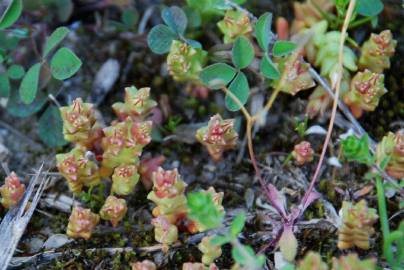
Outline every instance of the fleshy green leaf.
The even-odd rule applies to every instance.
[[[226,64],[222,63],[217,63],[204,68],[200,74],[200,79],[205,85],[211,89],[219,89],[226,86],[233,79],[236,74],[236,70],[232,67]]]
[[[220,212],[215,205],[213,201],[212,197],[210,193],[202,192],[194,192],[187,195],[187,205],[189,210],[189,214],[188,214],[191,219],[195,220],[203,225],[207,229],[211,229],[219,227],[222,223],[224,215],[224,213]]]
[[[58,50],[52,58],[50,66],[52,76],[56,79],[60,80],[64,80],[69,78],[73,76],[80,68],[82,64],[81,60],[69,49],[64,47]]]
[[[124,10],[121,16],[121,20],[124,25],[128,28],[134,27],[137,21],[138,21],[139,15],[136,9],[130,8]]]
[[[271,40],[274,36],[273,32],[271,30],[272,18],[272,14],[268,12],[260,16],[256,24],[255,29],[256,38],[258,42],[258,44],[264,52],[268,52],[268,47]]]
[[[250,64],[254,57],[254,49],[248,38],[244,36],[239,36],[234,43],[232,51],[232,60],[234,64],[237,68],[241,69],[245,68]]]
[[[244,73],[240,72],[239,72],[235,78],[231,83],[228,89],[240,102],[243,106],[247,101],[249,96],[249,86],[248,81]],[[227,95],[225,99],[225,103],[228,110],[232,111],[236,111],[240,110],[240,105],[231,98],[231,96]]]
[[[236,237],[240,234],[244,227],[246,219],[246,216],[244,212],[242,212],[237,215],[232,222],[230,228],[230,232],[232,236]]]
[[[8,76],[5,75],[7,74],[0,74],[0,97],[9,97],[10,93],[10,84]]]
[[[384,8],[384,6],[381,0],[358,0],[357,3],[356,7],[356,11],[361,15],[369,17],[375,16],[382,12]]]
[[[374,159],[371,154],[369,148],[369,140],[367,135],[362,136],[361,138],[357,138],[356,136],[352,135],[341,141],[342,151],[344,157],[349,161],[354,161],[365,164],[370,164],[372,163]]]
[[[46,42],[45,48],[43,54],[44,59],[50,52],[52,50],[57,46],[60,44],[60,43],[68,34],[70,32],[68,28],[64,27],[59,27],[50,35]]]
[[[294,51],[297,47],[298,46],[294,43],[289,41],[278,40],[280,41],[276,41],[273,47],[273,55],[279,57],[284,56]]]
[[[167,53],[170,49],[173,40],[177,39],[177,35],[168,27],[165,25],[160,24],[152,28],[148,35],[147,39],[149,48],[155,53],[158,54],[162,54]]]
[[[10,79],[17,80],[21,79],[24,76],[25,72],[24,68],[20,65],[18,65],[14,64],[10,66],[7,71],[7,75],[8,75]]]
[[[55,105],[50,105],[42,115],[39,120],[38,123],[39,135],[41,139],[44,143],[50,147],[55,147],[62,146],[68,143],[68,142],[64,140],[63,133],[62,134],[63,126],[63,122],[60,114],[60,110]]]
[[[183,35],[185,31],[187,24],[187,17],[184,11],[180,8],[176,6],[172,6],[164,9],[163,10],[161,15],[163,20],[171,30],[181,35]]]
[[[0,19],[0,29],[4,29],[9,27],[15,23],[21,15],[23,7],[22,0],[12,0],[9,5],[1,16]]]
[[[262,59],[260,65],[260,70],[263,75],[267,78],[274,80],[276,80],[280,78],[280,73],[276,66],[275,65],[268,56],[269,55],[265,55]]]
[[[40,63],[37,63],[28,70],[21,83],[19,91],[21,98],[21,99],[25,104],[29,104],[33,102],[36,96],[38,88],[39,82],[39,77],[40,73],[41,65]]]
[[[253,250],[250,246],[242,245],[237,245],[239,246],[234,246],[232,250],[232,256],[235,261],[242,266],[248,266],[248,269],[262,269],[262,267],[265,262],[265,257],[262,255],[256,256]]]

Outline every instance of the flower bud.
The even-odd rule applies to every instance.
[[[285,59],[282,58],[280,61],[283,62],[279,65],[283,68],[281,69],[282,74],[281,78],[277,83],[278,87],[283,92],[293,95],[297,94],[299,91],[308,89],[314,87],[315,83],[312,77],[308,71],[309,67],[309,64],[307,64],[302,61],[302,57],[297,54],[299,53],[293,53]]]
[[[351,86],[350,90],[344,95],[343,99],[346,104],[350,106],[351,110],[356,117],[360,117],[364,111],[374,111],[378,105],[381,96],[385,94],[387,91],[384,86],[384,75],[380,74],[374,73],[366,69],[365,71],[357,73],[354,77],[351,82]]]
[[[294,146],[294,151],[293,149],[292,155],[296,161],[298,165],[302,165],[306,163],[311,162],[313,159],[314,152],[312,148],[310,143],[306,141],[302,141],[302,142]]]
[[[99,170],[97,164],[93,161],[86,157],[85,149],[81,147],[76,147],[69,152],[70,153],[56,155],[57,165],[58,169],[62,176],[64,176],[67,181],[70,190],[74,193],[80,192],[83,186],[94,186],[100,184],[100,179]]]
[[[308,0],[302,3],[300,2],[293,2],[294,14],[295,19],[293,20],[292,29],[292,34],[298,33],[301,29],[309,28],[316,23],[320,21],[324,18],[322,14],[317,10],[321,10],[326,13],[330,11],[334,6],[334,2],[329,0]]]
[[[142,88],[138,90],[135,86],[125,88],[125,94],[124,103],[120,102],[114,103],[112,107],[114,111],[120,120],[125,120],[128,116],[136,120],[143,120],[150,113],[153,108],[157,106],[157,102],[151,99],[150,98],[150,88]]]
[[[216,259],[221,256],[222,252],[221,246],[212,244],[211,241],[214,237],[212,236],[205,236],[201,241],[198,246],[198,248],[203,254],[202,259],[202,263],[206,265],[209,265],[213,263],[215,259]]]
[[[147,260],[143,260],[145,261],[137,262],[133,263],[132,266],[132,270],[156,270],[157,268],[153,261]]]
[[[105,202],[100,211],[100,217],[105,220],[109,220],[114,228],[115,227],[116,227],[119,222],[123,219],[127,211],[127,205],[125,200],[124,199],[120,199],[112,195],[108,196]]]
[[[89,140],[91,131],[96,121],[94,112],[93,105],[89,103],[83,103],[82,98],[78,98],[74,100],[72,105],[63,107],[60,108],[61,115],[63,122],[63,131],[64,137],[67,141],[72,142],[77,144],[86,145]]]
[[[129,117],[123,122],[115,123],[111,126],[103,129],[105,136],[102,141],[102,147],[104,151],[103,156],[102,166],[106,168],[114,168],[124,164],[134,164],[138,163],[138,157],[140,156],[144,146],[150,142],[151,138],[151,121],[135,123]]]
[[[72,212],[69,218],[69,222],[67,228],[67,236],[74,238],[78,238],[80,237],[88,240],[91,236],[93,230],[99,221],[99,215],[92,213],[90,209],[84,209],[80,207],[75,207]]]
[[[321,256],[317,253],[310,251],[309,253],[305,255],[304,259],[299,262],[297,267],[296,270],[328,270],[328,268],[327,264],[322,261]]]
[[[390,69],[390,59],[394,54],[397,43],[397,41],[393,39],[392,34],[390,30],[385,30],[378,34],[374,34],[372,33],[370,38],[362,45],[361,52],[361,56],[359,60],[359,64],[362,69],[368,69],[376,73],[382,73],[384,69]]]
[[[137,167],[134,165],[123,165],[114,169],[114,172],[112,176],[112,186],[111,191],[112,193],[124,196],[128,195],[133,192],[134,189],[139,180],[139,175],[137,172]]]
[[[207,59],[207,52],[201,49],[194,48],[187,44],[180,41],[174,40],[171,45],[170,51],[167,57],[167,67],[170,74],[175,80],[180,82],[185,81],[192,81],[196,82],[199,81],[199,75]]]
[[[253,31],[251,23],[248,15],[241,11],[237,10],[228,9],[225,14],[223,20],[219,21],[217,24],[219,28],[224,35],[223,39],[225,44],[233,42],[238,36],[245,35],[249,35]]]
[[[164,215],[172,224],[176,223],[177,219],[185,216],[186,211],[186,198],[184,194],[186,184],[181,180],[179,175],[177,169],[171,170],[164,170],[160,166],[153,175],[153,187],[152,191],[148,194],[147,198],[155,203],[157,206],[153,211],[153,215],[157,217],[158,216]]]
[[[5,178],[5,182],[0,188],[1,200],[0,200],[3,207],[8,208],[12,207],[18,204],[18,203],[22,198],[25,192],[25,185],[21,183],[17,175],[13,172],[11,172],[10,175]]]
[[[355,205],[350,202],[344,201],[342,205],[341,214],[342,224],[339,229],[338,242],[338,248],[342,250],[351,248],[355,246],[365,250],[369,249],[369,240],[370,236],[374,233],[373,224],[377,221],[377,217],[376,210],[372,208],[368,208],[365,200],[361,200],[361,201],[355,204]]]
[[[349,269],[356,270],[375,270],[376,268],[376,264],[375,260],[371,259],[367,259],[362,261],[358,258],[357,254],[349,254],[345,256],[341,256],[338,260],[337,258],[333,258],[333,262],[332,269],[330,270],[345,270]]]
[[[397,131],[394,135],[391,131],[385,136],[383,138],[381,142],[377,145],[376,156],[377,163],[380,165],[384,162],[387,157],[389,160],[386,167],[385,166],[386,173],[395,178],[400,179],[404,178],[404,129]]]
[[[163,216],[157,216],[159,217],[153,219],[152,222],[153,227],[154,225],[155,240],[160,243],[167,245],[170,245],[177,241],[178,237],[178,230],[176,226],[171,224],[168,219]]]
[[[238,135],[234,129],[234,119],[229,119],[223,120],[219,114],[214,115],[216,116],[211,117],[208,126],[198,129],[196,135],[196,139],[202,144],[206,147],[213,160],[218,161],[222,158],[222,155],[224,151],[235,148],[237,143]]]

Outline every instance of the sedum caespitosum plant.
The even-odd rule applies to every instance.
[[[67,232],[71,237],[81,237],[87,239],[91,236],[91,232],[100,218],[111,222],[114,227],[123,219],[127,211],[126,199],[117,196],[126,196],[133,192],[139,180],[139,169],[140,163],[139,159],[145,146],[151,142],[151,136],[152,122],[147,120],[151,111],[157,104],[150,96],[150,88],[144,88],[138,89],[133,86],[125,89],[125,101],[113,104],[113,109],[117,116],[118,120],[112,122],[111,126],[103,127],[96,121],[93,105],[88,103],[84,103],[80,98],[75,100],[72,105],[60,108],[64,125],[63,128],[65,139],[76,146],[68,153],[56,155],[58,170],[67,181],[69,188],[73,193],[78,194],[86,187],[90,187],[89,194],[95,186],[100,184],[102,178],[110,178],[112,182],[110,193],[100,210],[99,215],[91,213],[90,209],[75,208],[70,217]]]
[[[213,263],[215,259],[216,259],[221,256],[222,252],[221,246],[220,245],[216,245],[212,243],[213,236],[207,236],[203,238],[202,238],[201,242],[198,244],[198,248],[202,253],[202,263],[206,265],[209,265]]]
[[[392,269],[402,269],[404,258],[404,223],[401,222],[397,230],[391,231],[388,219],[385,192],[385,187],[382,180],[381,171],[385,170],[386,174],[388,172],[386,169],[393,153],[385,150],[392,147],[395,147],[388,143],[392,141],[392,135],[388,136],[378,144],[376,153],[374,156],[369,150],[370,148],[368,139],[366,134],[361,139],[352,135],[342,140],[342,151],[343,155],[346,159],[371,166],[373,166],[376,170],[369,174],[369,178],[374,179],[377,193],[378,213],[383,239],[383,255]],[[358,209],[358,213],[361,217],[366,218],[366,211],[360,211],[364,209]],[[399,191],[401,187],[401,185],[395,182],[389,182]],[[367,248],[367,243],[364,242],[360,244]],[[371,218],[372,214],[368,211],[368,218]],[[367,230],[362,228],[364,232]],[[401,145],[397,148],[400,149]]]
[[[372,33],[369,39],[362,45],[361,50],[361,56],[359,60],[359,66],[363,69],[368,69],[376,73],[382,73],[386,69],[390,69],[390,58],[394,55],[395,49],[397,45],[397,41],[393,39],[392,34],[390,30],[383,30],[380,34],[376,34]]]
[[[376,156],[376,162],[381,165],[387,159],[389,160],[385,166],[386,173],[395,178],[400,179],[404,179],[404,130],[402,129],[394,133],[390,132],[382,138],[381,142],[377,145]]]
[[[361,201],[355,204],[345,201],[343,202],[341,211],[342,213],[341,220],[342,218],[342,223],[339,229],[338,244],[338,249],[347,249],[351,248],[356,247],[367,250],[370,246],[369,242],[370,238],[374,233],[373,225],[376,221],[378,217],[375,209],[368,207],[365,200],[361,200]]]
[[[98,214],[92,213],[90,209],[86,209],[79,207],[74,207],[70,216],[69,221],[67,227],[67,236],[74,238],[83,238],[87,240],[90,239],[92,232],[95,227],[99,222],[100,218]]]
[[[22,184],[18,176],[13,172],[12,172],[5,178],[5,182],[0,188],[0,196],[1,194],[0,202],[3,206],[5,208],[10,208],[16,205],[17,205],[24,195],[26,189],[24,184]]]
[[[311,251],[306,254],[304,258],[298,263],[296,268],[286,268],[284,269],[307,270],[330,270],[328,269],[335,270],[376,270],[376,264],[374,259],[368,259],[360,260],[357,254],[350,254],[336,258],[332,258],[332,266],[330,269],[325,262],[322,261],[320,254]]]
[[[302,141],[301,143],[297,144],[294,146],[294,150],[292,151],[292,155],[298,165],[303,165],[303,164],[311,162],[313,159],[314,151],[312,148],[310,143],[306,141]]]
[[[156,270],[157,268],[154,262],[153,262],[149,260],[144,260],[144,261],[132,263],[132,270]]]
[[[196,134],[196,138],[200,143],[206,147],[209,153],[213,160],[217,161],[221,160],[223,153],[228,150],[235,148],[238,140],[238,135],[234,129],[234,119],[224,119],[218,114],[210,118],[207,126],[201,128],[197,130]]]
[[[291,33],[297,33],[303,29],[306,29],[311,27],[319,21],[323,20],[323,16],[322,14],[330,12],[334,7],[334,0],[307,0],[303,2],[293,2],[294,18],[291,28]]]

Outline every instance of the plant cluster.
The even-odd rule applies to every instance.
[[[150,99],[150,88],[144,88],[138,89],[133,86],[125,89],[125,101],[116,103],[112,106],[117,116],[118,120],[112,122],[111,126],[103,127],[97,122],[93,105],[89,103],[85,103],[79,98],[73,101],[72,105],[59,108],[63,121],[63,130],[64,138],[75,145],[69,153],[56,155],[58,170],[66,179],[71,191],[77,194],[81,192],[84,187],[92,188],[100,184],[102,178],[109,177],[112,182],[110,194],[106,199],[98,214],[92,213],[90,209],[74,208],[69,220],[67,234],[72,237],[89,238],[93,229],[100,219],[110,221],[114,227],[123,219],[127,211],[127,207],[125,199],[118,197],[131,194],[139,180],[140,157],[145,146],[151,142],[152,121],[145,120],[150,114],[152,108],[156,106],[156,102]],[[143,167],[144,172],[148,172],[147,168]]]

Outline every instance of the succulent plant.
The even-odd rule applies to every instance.
[[[312,77],[308,71],[309,67],[309,64],[303,62],[302,57],[298,55],[297,51],[286,58],[281,60],[279,64],[282,75],[280,81],[276,82],[277,86],[281,89],[281,91],[289,94],[293,96],[299,92],[299,91],[308,89],[314,87],[315,83]]]
[[[228,9],[230,10],[227,10],[223,19],[217,23],[219,28],[224,35],[223,39],[226,44],[234,41],[238,36],[243,35],[249,35],[253,30],[250,20],[247,14],[239,10]]]
[[[343,202],[341,211],[342,215],[342,223],[339,229],[338,244],[338,248],[342,250],[351,248],[355,246],[359,248],[367,250],[370,247],[369,240],[371,236],[374,232],[373,225],[376,221],[378,217],[375,209],[368,207],[365,200],[361,200],[361,201],[355,204],[345,201]]]
[[[142,260],[144,261],[132,263],[132,270],[156,270],[157,268],[154,262],[153,262],[149,260]]]
[[[357,254],[348,254],[348,255],[340,257],[341,258],[333,258],[333,265],[331,270],[374,270],[376,269],[376,265],[375,260],[371,259],[361,260],[358,258]]]
[[[111,195],[109,196],[108,196],[103,205],[100,211],[100,216],[102,219],[110,221],[113,227],[116,227],[119,222],[123,219],[127,211],[127,205],[125,200],[123,199],[118,198],[112,195]]]
[[[207,52],[201,49],[191,47],[191,46],[185,43],[180,41],[174,40],[171,45],[170,51],[167,57],[167,67],[170,74],[175,80],[180,82],[187,81],[195,82],[199,81],[199,74],[207,60]]]
[[[120,120],[124,120],[128,117],[130,117],[137,121],[143,121],[150,113],[153,108],[157,106],[157,102],[150,98],[150,88],[147,87],[138,89],[134,86],[125,88],[125,93],[124,102],[117,102],[112,105],[113,110]]]
[[[344,102],[349,106],[352,112],[356,117],[360,117],[364,111],[374,111],[377,106],[378,106],[380,98],[387,92],[384,85],[384,75],[382,74],[374,73],[369,70],[365,70],[364,72],[359,72],[352,78],[350,90],[343,97]]]
[[[363,69],[368,69],[376,73],[382,73],[384,69],[390,68],[390,59],[394,54],[397,43],[393,38],[392,34],[390,30],[385,30],[378,34],[371,34],[370,38],[362,45],[361,52],[361,56],[359,60],[359,66]]]
[[[391,176],[398,179],[404,179],[404,130],[402,129],[394,133],[390,132],[385,136],[383,138],[381,142],[377,145],[376,156],[377,163],[380,165],[384,162],[386,158],[389,158],[388,162],[385,168],[386,172]]]
[[[84,146],[88,144],[91,137],[92,130],[96,122],[95,113],[94,114],[93,104],[89,103],[83,103],[82,98],[78,98],[74,100],[72,105],[63,107],[60,108],[61,115],[63,122],[63,130],[64,138],[68,141],[73,143],[80,144]]]
[[[201,191],[202,194],[211,196],[208,198],[214,203],[211,205],[212,209],[210,209],[209,205],[205,204],[203,206],[205,212],[205,216],[212,216],[212,212],[217,213],[213,216],[220,215],[224,215],[225,211],[223,206],[222,205],[223,198],[224,194],[223,192],[216,192],[214,188],[213,187],[209,187],[209,188],[210,189]],[[203,224],[199,222],[191,220],[191,221],[188,227],[188,230],[193,233],[207,231],[205,230],[210,229]]]
[[[19,177],[13,172],[11,172],[5,179],[5,183],[0,187],[0,191],[1,197],[0,201],[4,208],[10,208],[18,204],[19,202],[22,198],[24,194],[26,189],[24,184],[21,183]]]
[[[86,152],[85,148],[79,146],[75,146],[69,153],[56,155],[57,167],[62,176],[66,179],[70,190],[74,193],[77,193],[81,191],[83,186],[94,186],[100,183],[100,178],[99,169],[96,163],[86,156]]]
[[[294,151],[293,149],[292,155],[298,165],[302,165],[306,163],[311,162],[313,159],[314,150],[312,148],[310,143],[306,141],[302,141],[302,142],[294,146]]]
[[[328,268],[327,264],[322,261],[320,254],[319,254],[315,252],[310,252],[305,255],[304,259],[299,262],[297,267],[296,270],[328,270]]]
[[[67,228],[67,236],[74,238],[83,238],[87,240],[90,238],[93,230],[98,223],[100,218],[99,215],[92,213],[90,209],[86,209],[79,207],[74,207],[71,214],[69,218],[69,222]]]
[[[334,6],[334,1],[330,0],[307,0],[303,3],[299,2],[293,2],[294,13],[295,17],[294,21],[293,21],[291,29],[292,33],[298,33],[301,29],[309,28],[316,23],[323,19],[323,15],[318,11],[320,10],[326,13],[330,11]]]
[[[238,135],[234,129],[234,119],[229,119],[223,120],[219,114],[215,114],[210,120],[207,126],[201,128],[197,130],[196,135],[196,139],[202,144],[206,147],[213,160],[218,161],[222,158],[223,151],[229,150],[235,148],[237,143]]]
[[[178,229],[175,225],[171,224],[169,220],[164,216],[158,216],[152,220],[152,225],[154,226],[154,230],[155,240],[160,243],[166,245],[170,245],[177,241],[178,237]]]
[[[215,236],[207,236],[203,238],[202,239],[198,246],[198,249],[203,253],[202,258],[202,263],[206,265],[209,265],[213,263],[215,259],[216,259],[221,256],[222,252],[221,246],[212,244],[211,241],[214,237]]]
[[[177,169],[169,170],[164,170],[163,168],[159,167],[153,175],[153,187],[152,191],[148,194],[147,198],[152,201],[157,205],[153,210],[153,214],[155,217],[164,216],[170,223],[175,224],[177,220],[183,218],[185,215],[187,210],[186,205],[186,198],[184,194],[185,189],[186,185],[181,179],[178,173]]]
[[[138,158],[141,154],[144,147],[146,145],[151,141],[151,135],[152,123],[151,121],[141,122],[135,122],[129,117],[123,122],[115,123],[111,126],[103,129],[105,136],[102,141],[103,154],[102,167],[112,172],[112,169],[125,164],[138,164]]]
[[[341,141],[342,151],[345,158],[349,161],[356,161],[360,163],[366,164],[370,164],[373,163],[373,158],[369,150],[369,140],[367,135],[362,136],[361,138],[357,138],[356,136],[352,135],[348,136],[348,137]]]
[[[135,165],[122,165],[114,169],[114,172],[112,176],[112,186],[111,191],[113,194],[124,195],[122,196],[128,195],[133,192],[134,189],[139,180],[139,175],[137,171],[137,166]]]
[[[332,79],[335,75],[337,71],[338,64],[338,52],[339,52],[341,32],[335,31],[331,31],[322,35],[314,36],[314,43],[317,48],[317,52],[315,58],[315,65],[321,68],[321,75],[326,76]],[[348,47],[344,45],[343,52],[343,67],[351,71],[356,71],[357,67],[356,62],[357,62],[357,58],[354,52]]]

